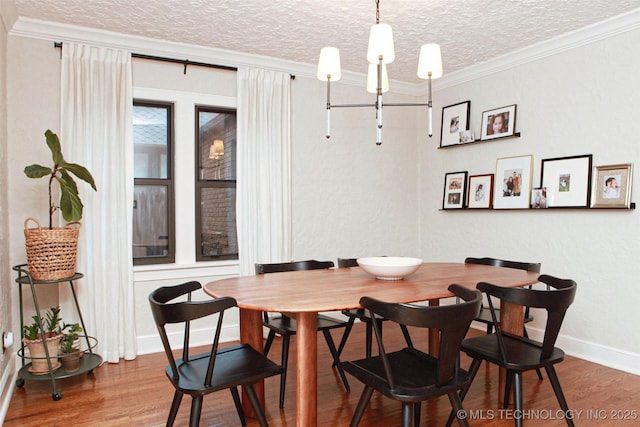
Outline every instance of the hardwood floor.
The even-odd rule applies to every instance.
[[[50,381],[27,381],[23,387],[15,389],[4,423],[4,427],[45,425],[52,426],[164,426],[174,392],[164,374],[165,360],[164,353],[140,356],[136,360],[100,366],[92,373],[62,380],[57,383],[64,396],[60,401],[52,401]],[[575,422],[577,426],[632,426],[638,424],[640,417],[640,377],[570,357],[556,366],[569,406],[576,413]],[[331,357],[320,335],[319,342],[318,408],[319,426],[348,426],[362,389],[361,384],[349,376],[352,392],[346,393],[335,370],[331,369]],[[464,403],[471,426],[514,426],[511,412],[499,410],[497,404],[497,367],[483,364]],[[565,426],[566,422],[558,414],[559,407],[548,380],[538,381],[535,372],[525,374],[524,393],[525,426]],[[279,377],[267,379],[265,386],[267,396],[266,413],[271,426],[295,426],[295,337],[292,342],[285,408],[279,411],[278,404]],[[229,392],[219,392],[205,397],[201,426],[240,426]],[[401,425],[400,404],[375,393],[359,426],[387,427]],[[443,398],[422,404],[422,426],[443,426],[450,411],[449,399]],[[364,357],[364,325],[356,324],[343,354],[343,361]],[[384,324],[385,344],[389,350],[404,343],[399,327]],[[190,399],[185,396],[175,426],[188,426]],[[273,360],[279,361],[281,345],[277,339],[270,354]],[[414,343],[421,348],[419,341],[427,342],[413,330]],[[248,426],[258,426],[256,419],[249,419]],[[469,366],[469,360],[463,356],[462,366]],[[470,334],[477,335],[479,331],[471,329]],[[334,335],[336,343],[341,337]]]

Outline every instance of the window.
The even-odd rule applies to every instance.
[[[235,206],[236,202],[236,111],[199,106],[196,109],[197,166],[196,189],[196,260],[201,261],[209,260],[238,259]]]
[[[173,104],[161,103],[134,101],[133,112],[134,154],[134,189],[133,224],[133,264],[172,263],[175,259],[174,206],[172,169],[173,125]]]

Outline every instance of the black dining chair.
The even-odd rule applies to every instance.
[[[407,427],[419,425],[421,402],[447,394],[455,414],[461,414],[463,409],[458,391],[469,382],[471,376],[464,370],[459,368],[458,358],[461,343],[480,307],[482,296],[478,291],[453,284],[447,289],[464,301],[459,304],[446,305],[433,307],[410,304],[390,303],[377,300],[366,296],[360,299],[360,303],[372,316],[379,315],[390,321],[418,328],[434,328],[439,330],[438,356],[432,356],[415,348],[407,347],[397,351],[387,352],[384,346],[378,321],[372,323],[379,349],[379,356],[343,363],[344,369],[364,384],[364,388],[350,424],[351,427],[357,426],[375,390],[380,391],[384,395],[402,403],[402,426]],[[457,420],[463,427],[468,425],[466,418],[461,417]]]
[[[541,263],[534,263],[514,261],[505,260],[487,257],[479,258],[467,257],[464,263],[478,264],[517,269],[540,273],[541,269]],[[491,334],[493,330],[493,320],[491,312],[489,308],[483,305],[478,316],[473,320],[486,325],[486,333]],[[526,306],[524,309],[523,330],[523,334],[526,338],[528,335],[526,327],[526,323],[532,322],[535,318],[530,312],[530,307]],[[500,321],[500,309],[494,306],[496,318]],[[543,377],[540,369],[536,369],[536,374],[541,381]],[[528,289],[531,289],[531,284]]]
[[[341,355],[347,341],[356,319],[366,324],[365,349],[365,353],[367,358],[371,357],[372,353],[373,334],[373,330],[372,326],[373,320],[365,309],[352,309],[350,310],[343,310],[340,312],[348,318],[348,323],[345,330],[338,347],[338,355]],[[338,268],[345,268],[358,267],[357,258],[337,258]],[[412,341],[406,325],[400,324],[401,331],[408,346],[413,347]],[[382,322],[388,319],[375,315],[375,322],[378,322],[382,334]]]
[[[466,263],[488,265],[493,266],[519,269],[533,272],[540,273],[541,269],[541,263],[534,263],[511,261],[487,257],[479,258],[467,257],[464,262]],[[486,328],[487,334],[491,334],[493,329],[493,320],[489,308],[483,305],[479,315],[473,320],[486,324]],[[525,307],[524,318],[524,323],[528,323],[534,320],[534,318],[530,313],[529,307]],[[496,314],[499,321],[499,308],[496,308]],[[523,332],[527,336],[526,327]]]
[[[253,384],[282,372],[282,368],[247,344],[242,344],[224,348],[219,348],[220,333],[225,310],[236,306],[235,299],[228,297],[198,301],[192,301],[192,293],[200,289],[202,285],[194,280],[183,284],[158,288],[149,295],[151,310],[169,363],[164,371],[175,389],[174,396],[166,425],[173,426],[182,399],[185,394],[192,397],[189,426],[194,427],[199,425],[204,395],[226,389],[230,389],[242,426],[247,425],[239,396],[238,387],[243,385],[261,426],[268,426],[266,418],[254,389]],[[208,316],[217,316],[217,323],[212,323],[215,327],[211,349],[203,353],[190,354],[190,322]],[[184,336],[182,351],[178,347],[173,348],[166,330],[166,325],[184,323]]]
[[[290,338],[297,333],[296,320],[282,314],[270,317],[268,312],[263,312],[263,325],[269,330],[264,349],[264,356],[268,355],[276,334],[282,336],[282,350],[281,363],[283,370],[281,375],[280,388],[279,407],[283,409],[285,394]],[[346,376],[340,364],[339,356],[330,332],[333,329],[346,328],[348,322],[318,313],[317,330],[322,332],[340,377],[346,390],[350,392],[350,387]],[[334,267],[334,263],[330,261],[305,260],[305,261],[262,264],[255,264],[256,275],[280,272],[323,269]]]
[[[484,282],[478,283],[477,288],[488,296],[489,310],[493,315],[495,333],[467,339],[462,342],[461,350],[471,357],[472,361],[469,371],[472,380],[460,391],[460,398],[464,399],[483,360],[505,368],[507,372],[503,402],[506,409],[513,387],[515,426],[522,427],[523,401],[522,372],[544,368],[569,426],[574,424],[554,366],[564,360],[564,351],[554,346],[567,310],[574,300],[577,286],[575,281],[541,274],[539,281],[547,285],[547,289],[505,288]],[[519,305],[545,309],[547,313],[547,321],[542,342],[504,332],[501,330],[492,299],[494,298]],[[455,414],[451,413],[447,425],[451,425]]]

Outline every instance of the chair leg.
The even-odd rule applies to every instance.
[[[367,359],[371,358],[372,354],[372,341],[373,331],[372,320],[368,320],[364,323],[366,323],[366,342],[365,346],[366,352],[365,354]]]
[[[448,397],[453,409],[452,411],[457,419],[460,426],[463,427],[468,427],[468,422],[466,416],[460,417],[460,416],[464,411],[461,400],[460,395],[456,392],[448,393]]]
[[[503,409],[507,409],[509,404],[510,396],[512,385],[513,372],[509,371],[507,371],[505,381],[505,385],[503,399]]]
[[[523,393],[522,384],[522,372],[513,372],[514,398],[514,415],[516,427],[522,427],[523,423],[523,400],[522,391]]]
[[[487,335],[491,334],[493,331],[493,324],[491,323],[487,323],[486,331]]]
[[[477,373],[482,362],[482,359],[474,359],[469,369],[469,380],[467,384],[460,390],[460,402],[462,402],[466,396],[467,393]],[[454,408],[450,413],[445,427],[449,427],[452,425],[453,421],[457,416],[456,410]]]
[[[408,329],[406,325],[400,324],[401,332],[402,330],[403,335],[408,347],[410,348],[414,348],[412,341],[412,340],[408,331]]]
[[[420,425],[421,411],[421,402],[415,402],[414,405],[413,412],[414,412],[413,416],[414,420],[414,427],[419,427]]]
[[[176,390],[172,403],[170,411],[166,425],[168,427],[172,427],[174,424],[180,405],[183,395],[184,394]]]
[[[230,389],[236,410],[239,416],[240,421],[242,426],[246,426],[246,420],[244,412],[242,408],[242,406],[239,394],[237,387],[231,387]]]
[[[265,414],[256,394],[253,384],[249,384],[245,386],[247,395],[257,418],[261,427],[268,427],[268,425]]]
[[[536,369],[537,377],[538,375],[539,380],[543,380],[544,379],[543,377],[540,369]],[[527,330],[525,325],[523,325],[523,335],[525,338],[529,338]]]
[[[268,355],[276,334],[274,330],[270,330],[267,338],[265,344],[264,348],[263,353],[265,357],[268,356]]]
[[[339,374],[341,378],[345,388],[347,392],[350,392],[350,387],[347,379],[343,369],[341,365],[340,360],[329,330],[326,329],[322,331],[326,341],[333,358],[334,362],[335,363]]]
[[[565,414],[565,419],[567,423],[570,427],[573,427],[574,425],[573,419],[570,412],[558,378],[554,366],[550,365],[551,366],[544,366],[548,377],[552,385],[554,392],[559,403],[561,408]]]
[[[350,317],[346,326],[342,337],[337,350],[338,357],[340,357],[345,346],[349,335],[353,326],[355,321],[355,317]],[[335,361],[331,368],[335,368],[336,366]]]
[[[402,426],[405,427],[412,427],[414,404],[410,403],[404,402],[402,404]]]
[[[288,357],[290,341],[290,336],[284,335],[283,337],[281,363],[283,370],[281,374],[280,385],[279,407],[282,408],[284,407],[284,403],[286,384],[287,371],[288,361]]]
[[[192,396],[191,409],[190,416],[189,427],[199,427],[200,418],[202,407],[203,400],[203,396],[202,395],[198,396]]]
[[[349,427],[356,427],[359,423],[364,412],[372,396],[374,389],[368,386],[365,386],[362,393],[355,410]]]

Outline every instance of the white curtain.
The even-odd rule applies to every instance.
[[[241,68],[238,72],[237,139],[237,194],[236,215],[238,236],[240,275],[252,275],[255,271],[254,266],[256,262],[262,263],[290,261],[291,255],[291,192],[290,159],[291,144],[290,129],[290,74],[259,69]]]
[[[91,172],[96,182],[97,193],[81,180],[77,181],[84,210],[78,248],[78,270],[86,277],[78,282],[76,288],[83,317],[89,334],[98,338],[97,352],[108,362],[118,362],[120,358],[133,359],[137,355],[134,303],[132,252],[133,158],[132,104],[132,77],[130,52],[101,47],[95,47],[64,42],[62,51],[61,98],[61,123],[60,138],[65,160],[83,165]],[[72,299],[61,285],[61,305],[65,314],[70,312]]]

